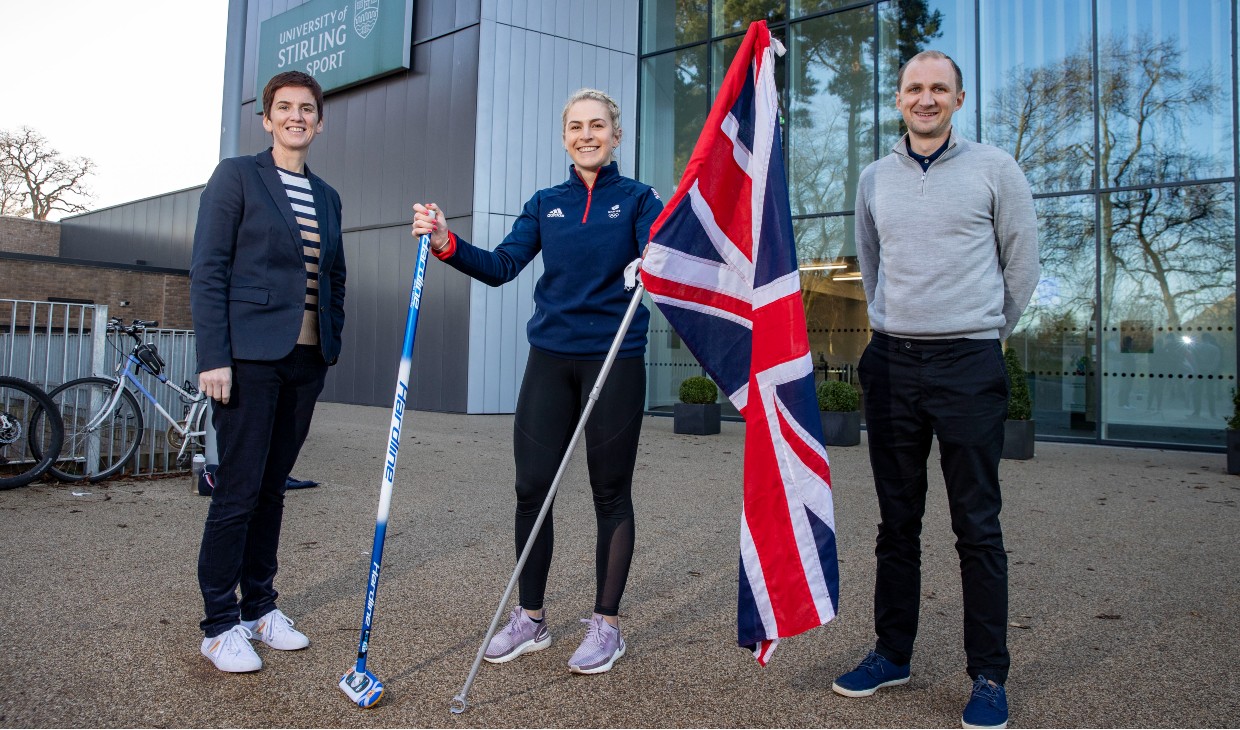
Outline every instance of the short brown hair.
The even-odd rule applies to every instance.
[[[897,92],[902,88],[902,81],[905,70],[909,64],[915,61],[925,59],[930,59],[945,60],[949,61],[955,73],[956,87],[956,93],[963,91],[963,81],[961,69],[951,57],[941,51],[933,50],[926,50],[915,55],[899,67],[897,79]]]
[[[321,86],[312,76],[300,71],[286,71],[272,77],[265,86],[262,96],[263,108],[263,117],[270,119],[269,113],[276,93],[279,89],[287,87],[298,87],[310,89],[315,99],[317,110],[320,120],[323,118],[323,92]]]

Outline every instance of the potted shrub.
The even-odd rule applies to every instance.
[[[1240,473],[1240,391],[1232,387],[1233,415],[1226,420],[1227,426],[1226,434],[1227,456],[1227,472],[1234,475]]]
[[[836,380],[826,380],[817,387],[817,397],[824,437],[824,443],[828,446],[852,446],[860,443],[860,399],[858,391],[849,383]]]
[[[1010,348],[1004,352],[1004,359],[1010,385],[1007,420],[1004,425],[1004,441],[1002,459],[1026,460],[1034,457],[1034,443],[1035,423],[1032,419],[1032,403],[1025,370],[1022,366],[1014,349]]]
[[[718,387],[709,378],[702,376],[691,376],[681,383],[679,393],[680,403],[674,404],[674,433],[681,434],[708,435],[720,433],[721,407],[716,401],[718,394]]]

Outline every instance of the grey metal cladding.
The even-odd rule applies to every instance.
[[[492,249],[503,240],[524,203],[538,189],[562,182],[568,172],[569,158],[562,143],[561,108],[567,96],[584,85],[601,88],[616,98],[622,109],[622,128],[636,129],[636,57],[625,44],[626,36],[636,34],[637,0],[483,0],[478,63],[478,106],[473,204],[477,245]],[[543,268],[540,256],[513,282],[495,289],[472,281],[470,314],[469,413],[512,413],[529,350],[524,327],[533,310],[532,289]],[[633,143],[621,143],[619,159],[621,170],[630,175],[633,169]]]
[[[157,196],[61,219],[61,257],[110,263],[133,264],[140,259],[148,265],[176,269],[188,269],[192,244],[193,222],[196,218],[202,186]]]

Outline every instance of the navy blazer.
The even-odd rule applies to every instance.
[[[270,361],[280,359],[292,352],[300,333],[305,308],[306,275],[301,234],[270,149],[256,155],[221,160],[201,195],[190,270],[190,301],[196,339],[199,372],[232,365],[235,359]],[[341,205],[338,193],[308,169],[303,170],[311,182],[320,234],[319,337],[324,361],[333,365],[340,355],[346,273],[340,223]]]

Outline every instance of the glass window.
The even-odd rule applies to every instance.
[[[1104,187],[1118,187],[1235,175],[1232,146],[1231,60],[1235,51],[1230,34],[1230,4],[1224,0],[1201,0],[1192,3],[1158,1],[1138,3],[1101,0],[1099,10],[1100,160]]]
[[[784,0],[713,0],[713,35],[718,36],[740,31],[745,31],[752,22],[765,19],[769,23],[785,20]]]
[[[645,0],[643,7],[642,38],[643,52],[648,53],[706,40],[708,36],[708,10],[709,0]]]
[[[717,96],[727,72],[745,36],[733,36],[711,43],[712,83],[711,97],[712,103]],[[784,99],[785,89],[786,60],[788,53],[783,56],[775,55],[774,77],[781,104],[786,108],[786,103]],[[771,33],[773,38],[786,46],[785,32],[783,28],[772,28]]]
[[[952,126],[967,139],[976,140],[976,110],[980,100],[975,91],[977,84],[974,7],[973,0],[907,0],[883,7],[880,16],[880,42],[878,104],[881,128],[879,156],[885,155],[906,131],[894,99],[898,84],[898,73],[900,66],[918,53],[927,50],[938,50],[950,56],[961,69],[966,97],[962,109],[953,115]]]
[[[866,302],[857,264],[854,247],[850,253],[847,249],[852,238],[854,218],[850,215],[794,220],[794,233],[797,243],[803,301],[816,382],[826,379],[835,379],[856,384],[856,367],[870,336]]]
[[[873,52],[874,8],[868,7],[824,16],[790,25],[788,100],[789,179],[793,215],[801,215],[850,210],[854,204],[858,177],[864,166],[874,159],[875,136],[873,106],[874,75]]]
[[[1047,0],[1043,2],[983,3],[980,20],[983,64],[979,97],[983,105],[982,140],[1010,152],[1024,170],[1035,193],[1058,192],[1091,188],[1093,180],[1093,86],[1090,3],[1073,0]]]
[[[707,374],[674,330],[657,305],[646,295],[643,302],[650,312],[646,358],[647,372],[646,409],[654,411],[670,411],[679,400],[679,387],[687,377]],[[725,394],[720,394],[723,415],[736,416],[737,412],[727,399]]]
[[[1102,366],[1104,438],[1172,443],[1222,444],[1223,418],[1231,413],[1229,388],[1236,383],[1234,186],[1227,183],[1118,192],[1101,197],[1103,354]]]
[[[819,12],[832,10],[846,6],[856,4],[856,0],[790,0],[790,18],[794,19]]]
[[[711,44],[712,83],[711,96],[712,103],[717,96],[725,75],[743,40],[743,36],[734,36],[716,41]]]
[[[1007,343],[1008,348],[1014,348],[1029,376],[1038,434],[1093,438],[1096,434],[1097,404],[1093,362],[1095,355],[1095,207],[1092,195],[1036,199],[1035,203],[1039,224],[1041,279],[1028,307]]]
[[[707,45],[703,45],[643,59],[642,64],[642,80],[639,158],[639,174],[642,181],[653,186],[667,198],[671,196],[683,172],[704,124],[709,110],[706,79]]]

